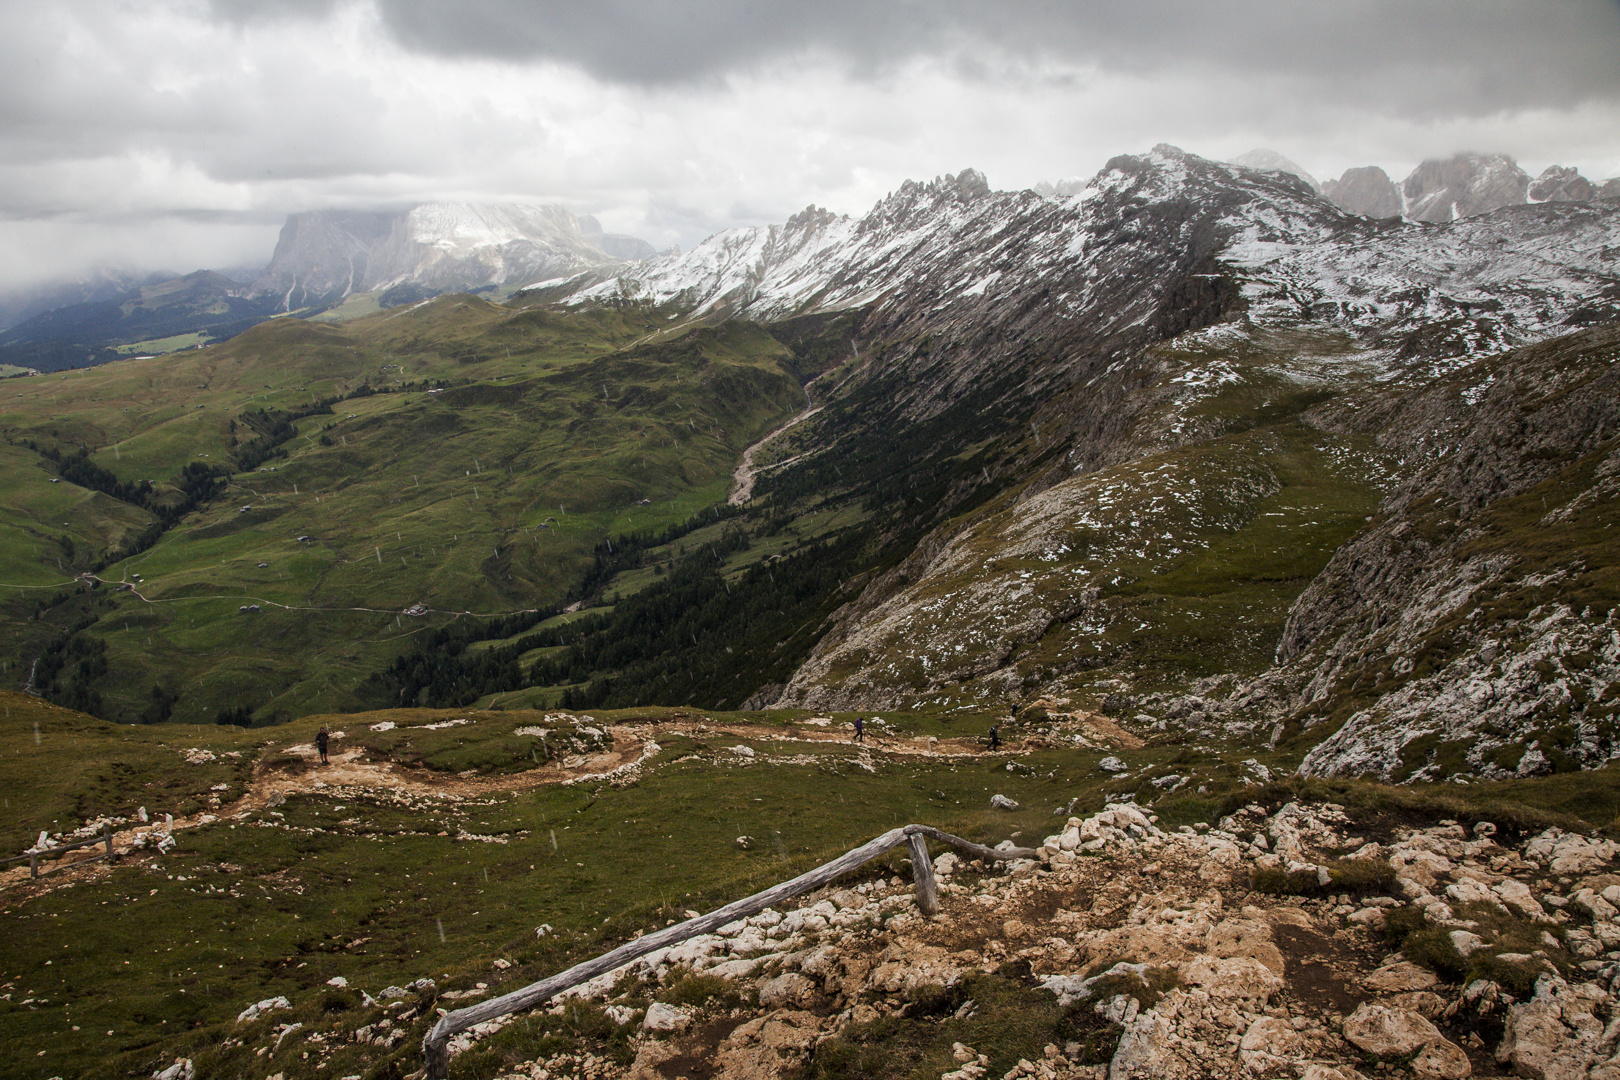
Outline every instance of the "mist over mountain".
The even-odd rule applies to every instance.
[[[595,217],[579,218],[565,208],[527,204],[424,203],[401,211],[318,211],[289,215],[267,266],[173,275],[101,270],[77,282],[19,293],[5,306],[15,321],[0,328],[0,363],[48,371],[92,365],[135,354],[164,353],[226,339],[274,314],[313,316],[356,296],[369,296],[369,309],[417,302],[447,292],[491,289],[652,256],[653,246],[635,237],[605,233]]]
[[[77,304],[109,300],[126,294],[142,286],[156,284],[174,277],[173,272],[143,271],[126,268],[106,266],[93,268],[77,278],[45,282],[31,286],[0,291],[0,332],[42,313]]]
[[[1448,159],[1425,160],[1397,186],[1379,166],[1350,168],[1338,179],[1323,183],[1321,193],[1346,211],[1371,217],[1402,217],[1415,221],[1444,222],[1531,202],[1610,200],[1620,198],[1620,182],[1593,183],[1571,167],[1549,165],[1534,182],[1508,155],[1461,154]]]
[[[244,291],[249,298],[273,297],[281,311],[331,304],[351,294],[399,288],[418,298],[454,290],[468,290],[555,275],[652,254],[651,246],[630,237],[607,236],[593,217],[583,221],[562,207],[513,204],[430,203],[392,212],[315,211],[289,216],[266,271]]]

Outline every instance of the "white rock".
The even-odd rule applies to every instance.
[[[1219,958],[1204,956],[1195,959],[1184,967],[1181,977],[1185,986],[1201,988],[1213,999],[1235,999],[1256,1001],[1263,1003],[1284,986],[1283,981],[1260,961],[1250,957]]]
[[[1415,1011],[1363,1002],[1344,1023],[1344,1037],[1363,1051],[1382,1059],[1413,1058],[1414,1073],[1437,1080],[1458,1080],[1471,1074],[1471,1066],[1462,1050],[1445,1038],[1434,1025]],[[1417,1063],[1418,1056],[1424,1061],[1420,1069]]]
[[[1533,918],[1546,918],[1545,909],[1535,899],[1528,886],[1519,880],[1512,878],[1507,878],[1491,886],[1492,891],[1508,905],[1517,909],[1526,916]]]
[[[690,1024],[690,1015],[684,1011],[666,1003],[656,1002],[649,1006],[642,1022],[643,1031],[666,1033],[682,1031]]]
[[[817,994],[816,984],[809,978],[797,972],[786,972],[762,983],[759,987],[759,1003],[766,1009],[799,1008],[812,1004]]]
[[[1485,945],[1484,940],[1480,936],[1471,932],[1459,929],[1451,931],[1448,936],[1451,942],[1461,956],[1466,959]]]
[[[992,796],[990,803],[991,807],[1009,810],[1015,810],[1019,809],[1019,803],[999,793]]]
[[[1302,1040],[1299,1034],[1286,1019],[1264,1016],[1255,1020],[1244,1033],[1239,1048],[1239,1060],[1248,1073],[1260,1076],[1293,1074],[1292,1061],[1301,1055]]]
[[[1472,903],[1486,904],[1505,913],[1505,908],[1500,899],[1487,884],[1472,877],[1459,877],[1457,881],[1446,888],[1445,893],[1449,898],[1459,904]]]
[[[1098,766],[1101,770],[1112,773],[1120,773],[1126,771],[1128,767],[1123,761],[1116,757],[1110,756],[1099,761]]]
[[[263,1014],[273,1010],[290,1008],[290,1002],[284,995],[265,999],[250,1005],[240,1013],[237,1018],[238,1023],[248,1022]]]
[[[1551,1080],[1585,1080],[1591,1067],[1606,1060],[1603,1022],[1593,1015],[1593,1008],[1607,1003],[1608,995],[1599,990],[1583,992],[1584,988],[1573,987],[1550,973],[1538,979],[1534,998],[1528,1003],[1514,1005],[1508,1010],[1501,1042],[1496,1053],[1497,1061],[1510,1065],[1519,1075]]]
[[[1569,897],[1570,905],[1586,913],[1595,921],[1609,921],[1614,919],[1620,912],[1600,895],[1590,888],[1582,888]]]

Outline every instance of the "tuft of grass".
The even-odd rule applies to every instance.
[[[1388,895],[1395,886],[1396,872],[1387,862],[1370,859],[1330,860],[1322,865],[1330,872],[1328,884],[1322,884],[1317,870],[1288,872],[1279,868],[1258,869],[1254,872],[1251,887],[1256,891],[1276,895],[1323,896],[1347,893],[1355,896]]]
[[[1469,965],[1451,941],[1448,930],[1442,927],[1432,927],[1408,934],[1402,943],[1401,950],[1412,962],[1428,968],[1450,983],[1462,983],[1469,970]]]
[[[907,1015],[882,1017],[867,1024],[849,1026],[833,1038],[817,1045],[797,1075],[798,1080],[864,1080],[873,1076],[906,1080],[935,1080],[942,1073],[959,1067],[950,1056],[952,1043],[959,1041],[990,1057],[989,1073],[999,1075],[1014,1067],[1020,1058],[1038,1059],[1045,1044],[1090,1040],[1098,1057],[1119,1039],[1117,1026],[1111,1033],[1086,1004],[1060,1008],[1052,994],[1026,984],[1025,980],[1000,974],[978,974],[964,977],[951,993],[975,1005],[968,1015],[960,1018],[907,1009]],[[927,1001],[938,1003],[938,995],[926,994]]]
[[[1537,979],[1547,970],[1540,963],[1528,963],[1503,960],[1493,953],[1481,953],[1469,959],[1465,980],[1484,979],[1495,982],[1519,1001],[1524,1001],[1533,996]]]
[[[673,977],[668,986],[656,996],[666,1003],[677,1006],[700,1008],[714,1004],[729,1008],[742,1004],[747,996],[735,982],[718,975],[694,973],[687,971]]]

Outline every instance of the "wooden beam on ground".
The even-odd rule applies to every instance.
[[[893,829],[831,861],[801,875],[719,909],[633,940],[607,953],[500,997],[443,1015],[423,1041],[426,1080],[448,1080],[450,1036],[479,1024],[536,1006],[565,991],[651,953],[758,913],[780,902],[821,888],[866,862],[904,843],[910,848],[920,909],[931,916],[939,907],[924,836],[958,847],[979,858],[999,861],[1037,858],[1036,850],[1025,848],[992,849],[927,826],[913,824]]]

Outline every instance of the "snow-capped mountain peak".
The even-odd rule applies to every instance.
[[[1373,220],[1344,213],[1293,174],[1217,163],[1162,143],[1146,154],[1111,159],[1077,198],[992,190],[973,169],[925,183],[907,182],[857,220],[811,207],[780,225],[726,230],[688,252],[546,286],[575,305],[626,297],[683,308],[696,318],[721,313],[762,320],[870,304],[993,307],[1014,297],[1042,296],[1060,318],[1094,318],[1122,327],[1151,320],[1156,296],[1184,277],[1221,277],[1237,288],[1246,318],[1273,326],[1319,323],[1349,331],[1375,347],[1397,351],[1407,334],[1449,335],[1446,351],[1460,356],[1552,334],[1616,281],[1610,253],[1620,241],[1620,206],[1564,202],[1521,207],[1440,224]],[[1511,179],[1512,163],[1504,158],[1468,175]]]

